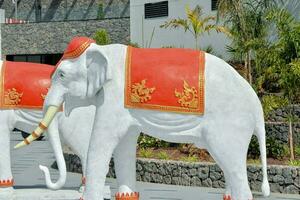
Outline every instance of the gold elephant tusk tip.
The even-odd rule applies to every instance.
[[[22,142],[21,142],[14,146],[14,149],[17,149],[23,147],[27,145],[23,140]]]

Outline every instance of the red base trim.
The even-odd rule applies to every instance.
[[[116,193],[115,198],[115,200],[139,200],[139,193],[137,192],[133,192],[131,193]]]
[[[0,187],[12,187],[14,184],[14,180],[13,179],[9,180],[10,179],[6,180],[0,180]]]
[[[224,195],[223,198],[223,200],[232,200],[230,195]]]

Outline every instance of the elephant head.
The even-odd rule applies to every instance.
[[[111,79],[111,74],[108,68],[108,61],[105,55],[99,47],[91,39],[84,37],[76,37],[71,41],[66,50],[55,71],[52,76],[51,86],[45,100],[44,107],[45,114],[41,122],[34,132],[22,142],[16,145],[15,148],[19,148],[23,146],[28,145],[42,135],[47,128],[64,102],[64,111],[67,117],[71,113],[72,109],[76,107],[90,105],[94,103],[91,99],[100,93],[102,86]]]

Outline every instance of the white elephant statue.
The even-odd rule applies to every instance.
[[[116,199],[139,199],[139,194],[136,190],[136,144],[138,133],[143,132],[168,142],[185,143],[191,143],[208,151],[224,172],[226,184],[226,193],[223,199],[246,200],[253,199],[248,182],[246,164],[247,148],[254,133],[258,138],[260,148],[263,176],[262,191],[264,196],[269,196],[270,190],[267,175],[267,170],[264,121],[262,107],[258,97],[249,84],[226,62],[210,54],[194,50],[178,49],[138,49],[119,44],[100,46],[96,45],[93,40],[83,37],[76,37],[69,44],[52,78],[52,84],[44,104],[46,112],[42,123],[48,125],[64,101],[65,113],[69,115],[72,109],[83,105],[92,104],[96,106],[96,111],[92,134],[88,150],[86,187],[82,199],[87,200],[103,200],[103,190],[111,156],[114,151],[114,158],[119,192],[116,195]],[[43,130],[37,126],[35,135],[31,135],[27,139],[30,143],[42,134]],[[15,147],[19,148],[27,144],[23,141]]]
[[[47,91],[47,87],[50,87],[50,76],[55,67],[53,66],[31,63],[0,61],[0,92],[0,170],[0,198],[11,199],[9,196],[13,195],[13,178],[11,168],[10,145],[10,133],[16,128],[25,132],[32,132],[42,119],[43,115],[42,109],[44,96]],[[56,158],[60,172],[60,176],[56,183],[51,182],[49,171],[45,166],[39,166],[44,172],[46,179],[46,184],[49,189],[59,189],[65,184],[66,178],[66,168],[65,161],[63,156],[59,133],[64,141],[64,143],[70,147],[74,153],[78,155],[82,161],[83,171],[83,181],[85,176],[85,166],[89,140],[92,128],[93,114],[96,111],[94,106],[75,109],[71,116],[67,117],[61,112],[58,113],[53,122],[48,128],[49,136]],[[41,99],[36,100],[31,100],[31,95]]]

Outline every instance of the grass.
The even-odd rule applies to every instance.
[[[260,165],[261,163],[259,159],[248,159],[247,162],[249,164]]]
[[[161,151],[163,152],[159,152],[157,155],[158,159],[166,160],[170,160],[172,158],[166,153],[168,152]]]
[[[150,149],[144,149],[144,148],[140,150],[140,156],[144,158],[153,158],[154,156],[154,154],[152,150]]]
[[[300,156],[300,145],[295,147],[295,152],[296,156]]]
[[[196,155],[192,155],[192,156],[185,157],[181,157],[181,159],[179,160],[186,162],[195,162],[199,161],[198,157]]]
[[[300,160],[290,160],[289,162],[288,160],[288,165],[291,166],[296,166],[296,167],[300,166]]]

